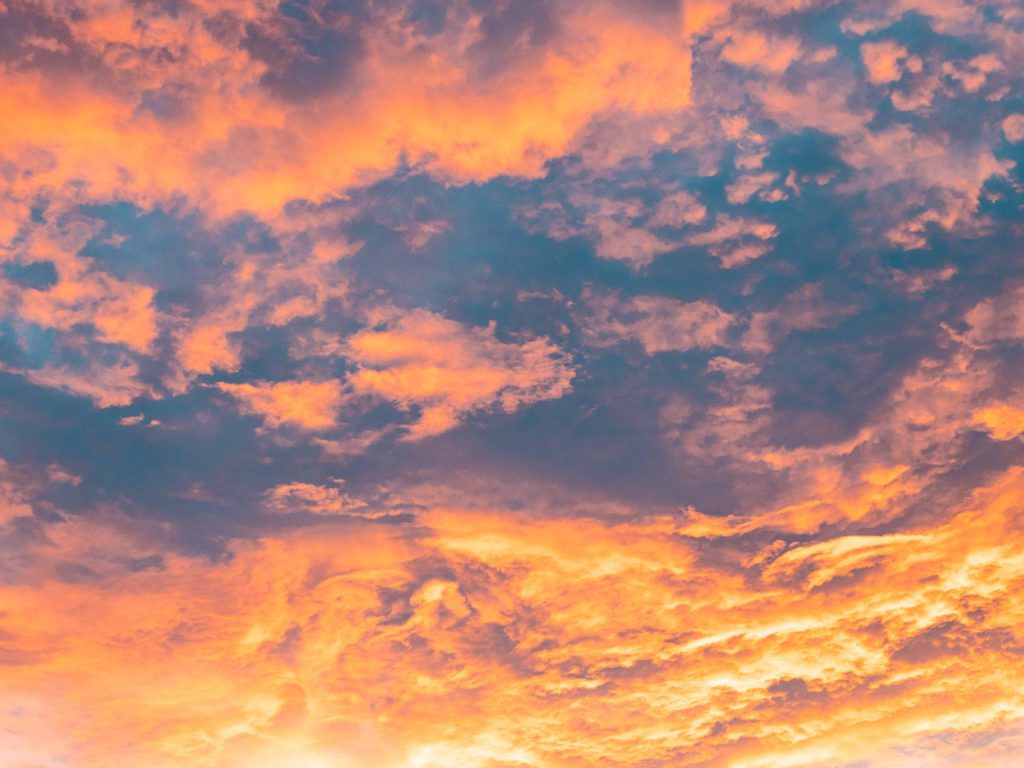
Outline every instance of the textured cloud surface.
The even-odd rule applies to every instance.
[[[1024,16],[1015,1],[643,0],[321,0],[189,2],[0,2],[0,637],[0,765],[4,768],[281,768],[546,768],[690,766],[697,768],[1011,768],[1024,752]]]

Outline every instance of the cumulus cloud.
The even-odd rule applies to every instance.
[[[348,379],[355,393],[389,401],[406,410],[415,408],[419,413],[408,429],[409,439],[419,439],[444,432],[475,412],[498,410],[512,412],[533,402],[560,397],[570,391],[574,370],[569,356],[545,338],[503,342],[496,337],[494,327],[467,327],[438,315],[421,310],[406,312],[385,309],[371,318],[371,326],[357,333],[348,340],[350,358],[359,366]]]
[[[341,385],[336,381],[294,381],[276,382],[255,381],[235,384],[220,382],[215,387],[235,398],[242,412],[261,417],[268,427],[292,426],[299,429],[313,431],[326,429],[335,425],[339,409],[343,401]]]
[[[670,351],[683,351],[696,348],[707,348],[726,345],[728,331],[734,323],[734,318],[714,305],[704,301],[684,302],[666,297],[652,296],[633,296],[626,299],[610,295],[587,295],[582,323],[583,332],[588,342],[596,346],[608,346],[631,340],[639,342],[647,355]]]
[[[920,69],[922,63],[916,57],[908,59],[907,49],[893,40],[882,40],[877,42],[866,42],[861,45],[861,54],[866,71],[868,81],[875,84],[888,84],[899,80],[903,75],[904,69]]]

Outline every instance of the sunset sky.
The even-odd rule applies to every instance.
[[[0,768],[1013,768],[1024,765],[1024,5],[1016,0],[170,0],[0,0]]]

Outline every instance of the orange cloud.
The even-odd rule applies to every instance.
[[[231,372],[237,370],[242,360],[240,344],[229,335],[245,331],[247,316],[235,310],[230,310],[215,313],[202,319],[184,332],[179,343],[179,357],[183,370],[188,373],[209,374],[217,370]]]
[[[984,407],[975,412],[974,421],[988,431],[996,440],[1007,440],[1012,439],[1024,433],[1024,409],[1009,403],[999,403]]]
[[[471,413],[496,409],[512,412],[532,402],[560,397],[570,391],[574,370],[567,355],[544,337],[520,342],[503,342],[496,338],[494,328],[467,327],[424,310],[402,312],[385,310],[371,318],[372,326],[348,339],[349,357],[360,366],[347,380],[356,393],[384,399],[406,409],[417,408],[420,414],[407,433],[412,440],[438,434],[453,427]]]
[[[251,326],[281,326],[299,318],[308,318],[320,316],[328,302],[343,297],[347,291],[347,282],[333,270],[334,253],[323,259],[318,257],[315,248],[312,254],[291,244],[292,232],[284,231],[282,237],[288,249],[286,259],[275,254],[259,256],[235,252],[230,253],[224,261],[230,270],[221,282],[210,286],[203,292],[208,308],[193,319],[179,321],[176,336],[177,369],[167,382],[172,390],[185,390],[197,376],[218,371],[235,372],[242,363],[242,350],[239,335]]]
[[[97,341],[123,345],[133,352],[147,354],[159,333],[160,317],[153,305],[154,290],[151,286],[121,280],[95,268],[91,260],[77,255],[95,230],[94,223],[80,217],[72,217],[68,224],[34,226],[14,249],[15,258],[23,262],[48,261],[54,264],[57,280],[54,284],[42,289],[30,288],[12,291],[12,307],[23,320],[70,333],[78,324],[94,327]]]
[[[677,111],[689,105],[691,55],[676,33],[606,7],[574,10],[561,20],[559,42],[514,65],[492,82],[476,80],[466,55],[475,34],[472,19],[458,32],[432,40],[415,39],[408,30],[366,29],[358,79],[311,103],[280,101],[258,85],[267,65],[246,54],[237,40],[218,38],[210,21],[218,10],[230,17],[232,9],[194,4],[172,16],[151,14],[143,7],[94,9],[82,20],[66,20],[75,43],[102,60],[107,76],[120,78],[117,90],[68,74],[5,71],[0,77],[0,111],[11,117],[0,130],[0,151],[9,158],[45,158],[12,185],[15,192],[29,195],[41,186],[71,194],[75,184],[86,181],[84,194],[101,199],[115,195],[148,206],[181,197],[222,217],[242,209],[275,216],[286,202],[296,199],[323,200],[378,174],[389,172],[404,158],[453,180],[481,180],[503,174],[538,175],[547,160],[564,154],[589,122],[619,110],[644,115]],[[184,102],[175,118],[160,117],[143,108],[148,91],[167,82],[177,84]],[[276,7],[244,4],[234,10],[240,23],[281,26]],[[146,53],[159,47],[177,54],[157,61]]]
[[[662,296],[522,289],[571,313],[585,346],[606,347],[634,340],[646,355],[701,349],[688,373],[707,396],[688,398],[688,386],[654,394],[665,452],[720,468],[742,465],[741,508],[729,517],[638,509],[612,497],[582,504],[563,488],[529,488],[514,511],[479,502],[489,478],[417,478],[418,486],[381,491],[394,505],[373,505],[299,451],[297,479],[249,490],[257,511],[238,527],[264,525],[274,536],[230,542],[230,556],[207,560],[181,555],[181,529],[154,520],[166,509],[122,516],[103,478],[74,474],[39,442],[67,426],[58,412],[16,452],[40,457],[34,471],[0,463],[0,762],[7,768],[282,768],[635,768],[821,768],[825,766],[1013,766],[1024,751],[1024,469],[1003,469],[1024,430],[1024,408],[996,354],[1024,337],[1024,290],[1012,286],[959,317],[894,388],[877,396],[865,427],[833,444],[785,448],[770,367],[778,343],[794,331],[827,328],[858,308],[828,305],[819,290],[786,288],[808,270],[785,260],[720,276],[729,307],[749,297],[752,313]],[[728,206],[754,204],[759,216],[806,184],[837,184],[835,194],[899,209],[851,218],[896,247],[922,248],[937,231],[977,236],[987,227],[978,193],[1012,162],[995,154],[996,129],[979,139],[926,133],[939,120],[879,120],[839,53],[778,34],[818,0],[767,0],[753,5],[758,28],[743,24],[746,6],[720,0],[686,0],[679,11],[642,18],[654,4],[554,4],[548,35],[521,35],[481,64],[487,25],[477,2],[446,2],[446,29],[427,36],[393,3],[367,3],[356,63],[314,96],[270,87],[279,65],[242,41],[246,29],[263,29],[285,58],[306,53],[287,35],[290,16],[326,14],[327,5],[231,0],[172,4],[91,2],[76,11],[47,0],[31,8],[55,16],[61,35],[31,38],[32,53],[0,69],[0,262],[0,297],[17,336],[20,324],[42,327],[57,353],[40,367],[2,370],[91,400],[100,408],[189,391],[199,377],[244,372],[245,331],[269,328],[274,356],[287,344],[295,380],[213,382],[223,398],[270,429],[297,430],[339,464],[393,432],[418,441],[485,414],[516,411],[572,392],[577,366],[560,341],[460,323],[424,309],[364,308],[371,283],[350,294],[338,263],[361,248],[343,233],[360,214],[344,192],[401,168],[457,183],[542,174],[561,156],[580,227],[567,214],[551,235],[589,238],[595,254],[641,270],[672,249],[702,247],[728,270],[768,254],[781,232]],[[255,212],[276,244],[234,243],[209,257],[210,273],[186,301],[83,255],[99,225],[73,213],[83,204],[115,200],[202,214],[221,241],[242,210]],[[866,76],[901,111],[930,107],[935,95],[974,93],[994,110],[1017,38],[965,0],[896,0],[887,17],[842,23],[844,34],[876,33],[913,8],[941,32],[997,24],[1008,35],[1003,51],[934,68],[894,41],[857,42]],[[768,171],[788,155],[775,133],[811,127],[834,137],[838,171]],[[691,46],[752,71],[754,85],[708,82],[708,109],[691,108]],[[461,224],[431,215],[394,226],[416,258],[431,259],[434,237]],[[399,421],[339,437],[343,420],[368,402],[398,408]],[[88,429],[142,441],[154,435],[138,415],[93,414]],[[938,263],[895,286],[920,301],[956,271]],[[52,262],[53,285],[27,287],[5,269]],[[1024,115],[1001,121],[1006,141],[1024,141]],[[95,509],[63,510],[56,498],[99,498]],[[359,26],[356,12],[332,20],[334,33]],[[662,278],[655,269],[623,281],[634,288]],[[0,1],[0,25],[27,4]],[[890,270],[869,258],[870,288]],[[860,298],[866,286],[850,282],[835,293]],[[651,163],[651,147],[679,157]],[[953,311],[942,299],[922,315]],[[54,66],[47,54],[76,53]],[[614,264],[594,274],[622,277]]]
[[[0,585],[5,612],[1,641],[0,736],[6,755],[35,764],[176,766],[373,765],[385,768],[526,765],[577,768],[584,765],[781,766],[805,768],[851,761],[872,765],[951,764],[1004,765],[1024,716],[1019,657],[1024,619],[1020,471],[1011,469],[974,493],[937,525],[807,542],[693,542],[678,535],[678,521],[664,517],[611,525],[592,520],[543,520],[523,514],[434,510],[413,531],[359,523],[320,527],[251,545],[238,544],[232,559],[210,564],[168,555],[160,569],[111,569],[116,527],[80,522],[74,532],[55,531],[48,557],[76,565],[40,572],[35,583]]]
[[[336,425],[339,411],[351,395],[388,401],[407,411],[416,410],[415,421],[407,427],[407,438],[418,439],[446,432],[472,413],[499,409],[509,413],[536,401],[561,397],[570,390],[574,371],[568,356],[544,337],[518,342],[503,342],[496,338],[493,328],[470,328],[422,309],[403,312],[390,308],[371,312],[371,325],[340,344],[325,337],[302,349],[313,356],[322,350],[332,356],[345,354],[357,367],[344,382],[326,381],[219,383],[214,386],[236,398],[243,412],[261,416],[271,428],[287,424],[310,430],[322,430]]]
[[[338,413],[343,401],[341,385],[335,381],[299,381],[271,382],[258,381],[236,384],[222,382],[214,385],[237,400],[243,413],[260,416],[269,427],[293,426],[305,430],[314,431],[327,429],[335,425]]]
[[[786,448],[779,444],[770,391],[759,381],[760,357],[746,361],[721,355],[709,361],[707,371],[716,377],[710,385],[711,403],[689,402],[682,394],[668,399],[658,412],[663,441],[684,460],[693,456],[721,458],[748,467],[760,464],[768,471],[785,474],[785,487],[771,502],[751,499],[747,508],[726,518],[695,514],[687,529],[694,536],[734,535],[769,530],[814,534],[833,529],[847,530],[884,525],[909,513],[936,481],[959,465],[962,449],[983,430],[994,440],[1013,440],[1022,433],[1018,392],[1006,392],[997,367],[980,344],[994,335],[1002,339],[1014,327],[1012,291],[980,303],[966,314],[969,332],[962,337],[949,328],[939,358],[925,358],[905,376],[886,401],[877,405],[875,416],[856,433],[832,443],[815,447]],[[771,351],[768,339],[797,327],[818,327],[823,321],[821,298],[813,289],[787,298],[791,318],[771,318],[754,313],[742,346],[754,354]],[[772,325],[771,336],[762,337]]]

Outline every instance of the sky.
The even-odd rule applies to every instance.
[[[89,0],[0,0],[0,768],[1013,768],[1024,751],[1024,7],[1012,0]]]

